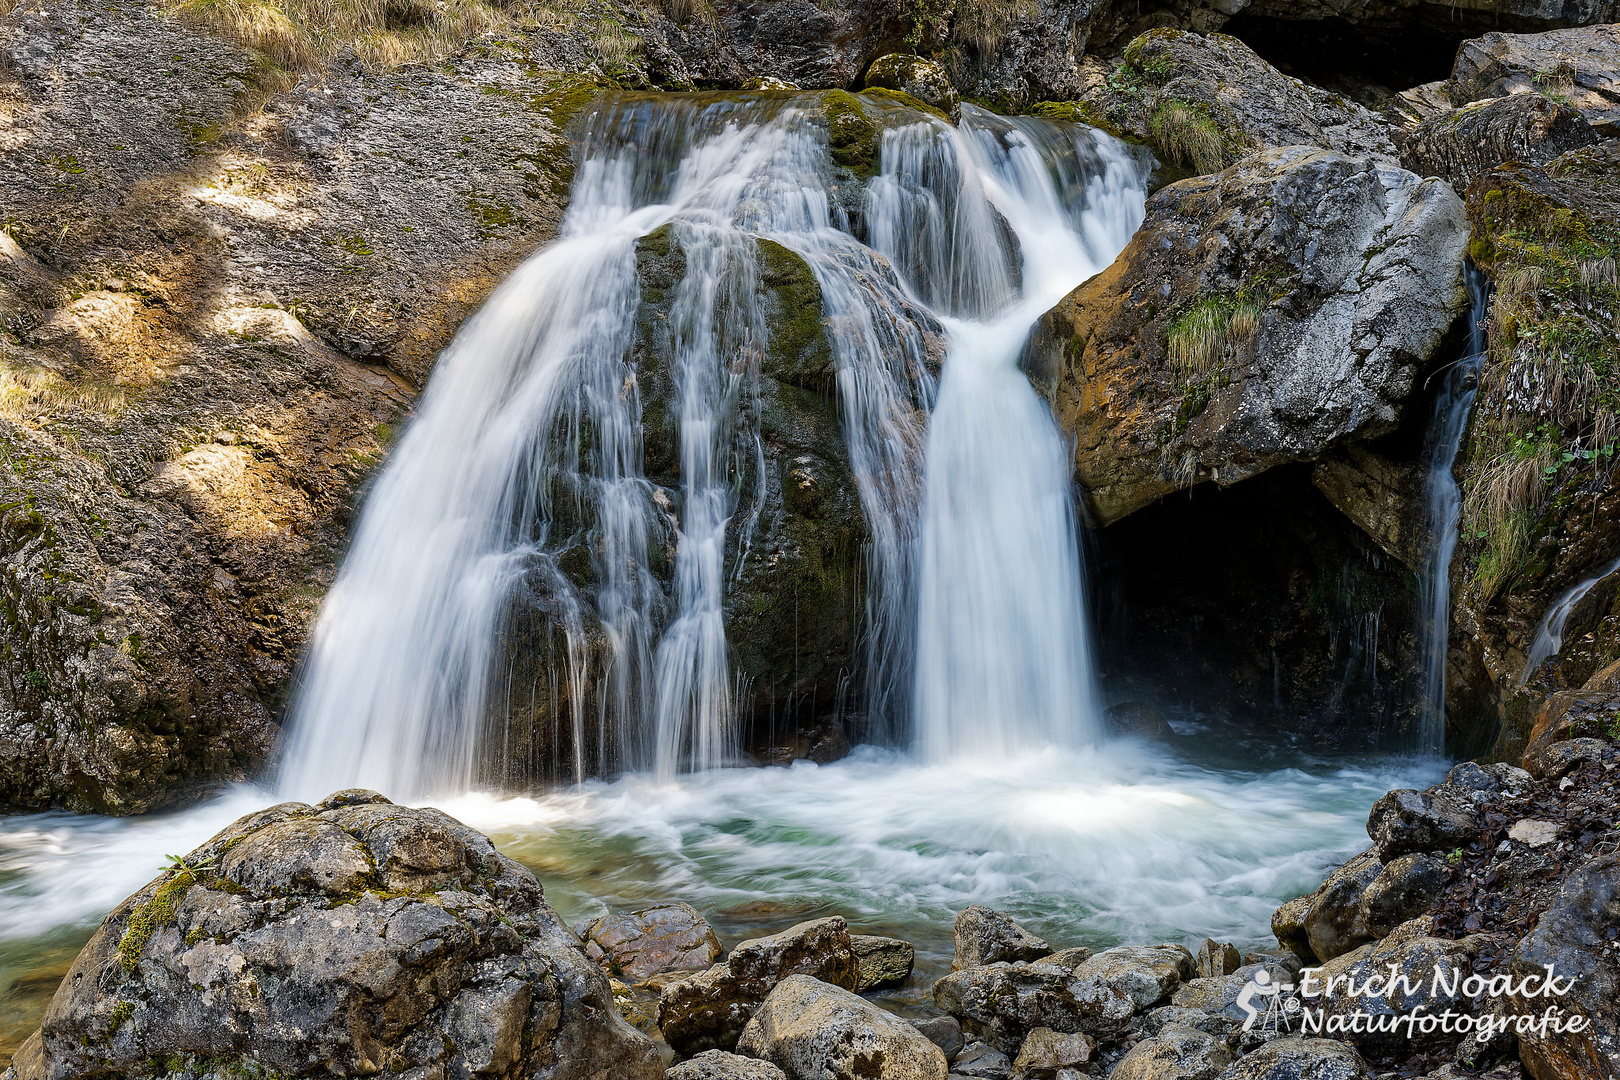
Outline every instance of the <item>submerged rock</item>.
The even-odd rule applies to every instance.
[[[724,963],[715,965],[707,971],[663,988],[658,1005],[658,1025],[666,1041],[679,1053],[688,1055],[711,1049],[732,1050],[760,1004],[781,980],[793,975],[807,975],[828,984],[852,991],[858,984],[858,968],[845,921],[840,915],[801,923],[774,935],[744,941],[734,948]]]
[[[629,982],[639,982],[661,972],[708,967],[722,952],[719,941],[706,919],[691,905],[675,902],[605,917],[593,921],[583,932],[586,954],[613,973],[620,975]]]
[[[375,795],[365,801],[286,803],[239,819],[115,909],[82,951],[35,1032],[15,1057],[17,1080],[64,1080],[74,1076],[146,1077],[163,1061],[201,1072],[317,1077],[389,1072],[444,1076],[534,1077],[538,1080],[655,1080],[663,1071],[654,1043],[619,1018],[607,981],[546,902],[534,875],[496,851],[486,838],[437,810],[398,807]]]
[[[1180,488],[1207,480],[1229,485],[1286,462],[1312,459],[1351,438],[1367,438],[1393,431],[1419,368],[1430,360],[1466,300],[1461,264],[1468,231],[1461,202],[1448,186],[1372,160],[1293,146],[1257,153],[1218,174],[1172,185],[1149,198],[1144,224],[1113,265],[1075,290],[1043,318],[1033,377],[1051,388],[1057,419],[1075,439],[1075,469],[1097,521],[1110,523]]]
[[[781,981],[764,1000],[742,1034],[739,1051],[775,1063],[793,1080],[860,1080],[871,1076],[892,1077],[896,1080],[945,1080],[949,1069],[943,1051],[910,1024],[842,988],[802,975],[793,975]]]
[[[982,966],[1002,961],[1026,961],[1039,959],[1052,953],[1053,949],[1043,940],[1030,933],[1003,913],[978,905],[971,905],[958,914],[954,922],[955,949],[952,967],[956,970]]]

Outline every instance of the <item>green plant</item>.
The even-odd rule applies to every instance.
[[[1460,866],[1463,858],[1463,852],[1461,848],[1456,848],[1446,856],[1446,862],[1449,866],[1454,867]]]
[[[44,671],[36,669],[25,672],[22,677],[24,682],[31,687],[35,689],[43,689],[47,684],[47,677]]]
[[[1258,333],[1260,310],[1256,305],[1242,298],[1214,297],[1199,301],[1170,322],[1166,332],[1166,350],[1171,366],[1185,377],[1195,378],[1206,375],[1224,361],[1238,358]]]
[[[1168,97],[1157,104],[1148,125],[1150,136],[1155,146],[1168,160],[1188,168],[1200,175],[1220,170],[1224,162],[1224,148],[1220,130],[1203,106]]]

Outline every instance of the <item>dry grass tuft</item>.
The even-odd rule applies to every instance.
[[[31,422],[59,417],[70,412],[89,412],[107,416],[117,415],[124,407],[126,394],[119,388],[89,380],[70,382],[47,368],[0,366],[0,414],[16,420]]]
[[[1005,3],[994,0],[963,0],[956,6],[951,28],[952,37],[958,42],[972,48],[981,58],[988,59],[993,57],[1006,33],[1016,23],[1035,19],[1040,13],[1039,4],[1034,0],[1011,0]]]
[[[1186,377],[1195,378],[1205,376],[1225,360],[1238,360],[1258,334],[1260,310],[1257,306],[1246,301],[1222,297],[1201,301],[1172,321],[1167,329],[1166,347],[1171,366]]]
[[[1156,148],[1169,160],[1202,175],[1217,171],[1224,165],[1224,146],[1219,128],[1204,110],[1185,101],[1166,99],[1157,106],[1149,122],[1149,133]]]

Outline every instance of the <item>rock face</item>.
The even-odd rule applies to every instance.
[[[158,1061],[202,1062],[205,1069],[269,1070],[292,1078],[422,1070],[420,1075],[655,1080],[663,1070],[653,1043],[619,1019],[605,976],[583,956],[577,939],[548,906],[533,875],[496,851],[486,838],[436,810],[399,807],[370,792],[341,792],[315,807],[290,802],[242,818],[185,858],[186,869],[166,872],[111,913],[74,963],[35,1034],[15,1057],[18,1080],[63,1080],[92,1071],[107,1077],[148,1076]]]
[[[1043,940],[1030,933],[1003,913],[978,905],[971,905],[958,914],[954,922],[955,947],[952,968],[958,970],[982,966],[1003,961],[1027,961],[1039,959],[1052,953],[1053,949]]]
[[[1620,1072],[1620,969],[1606,943],[1612,941],[1620,922],[1620,857],[1611,854],[1595,858],[1570,875],[1534,929],[1519,942],[1513,954],[1512,967],[1520,975],[1540,974],[1549,963],[1558,977],[1574,980],[1570,991],[1554,1003],[1588,1018],[1587,1030],[1577,1033],[1520,1035],[1521,1056],[1534,1080],[1574,1080],[1578,1077],[1610,1076]],[[1515,1003],[1525,1013],[1539,1013],[1548,1003],[1540,998]]]
[[[583,934],[586,954],[609,971],[631,982],[640,982],[660,972],[708,967],[722,952],[719,940],[705,918],[691,905],[677,902],[601,918],[592,923]]]
[[[844,989],[804,975],[793,975],[781,981],[768,995],[743,1032],[739,1045],[740,1052],[775,1063],[792,1080],[861,1080],[868,1077],[892,1077],[896,1080],[945,1080],[948,1070],[944,1052],[913,1026]]]
[[[1222,34],[1204,35],[1159,27],[1136,38],[1125,48],[1119,72],[1090,89],[1084,100],[1089,116],[1133,139],[1152,144],[1161,161],[1180,169],[1183,175],[1214,172],[1261,148],[1301,145],[1315,146],[1351,155],[1393,158],[1396,152],[1385,125],[1369,111],[1340,97],[1282,74],[1237,38]]]
[[[1450,90],[1458,103],[1530,93],[1552,94],[1564,100],[1604,137],[1620,136],[1620,26],[1598,25],[1532,34],[1488,33],[1461,45],[1453,68]]]
[[[1403,137],[1401,144],[1401,163],[1420,175],[1437,175],[1449,181],[1458,192],[1465,191],[1473,179],[1504,161],[1522,161],[1543,165],[1564,152],[1597,142],[1600,138],[1577,109],[1552,101],[1538,93],[1525,93],[1476,102],[1425,121]]]
[[[745,941],[734,948],[725,961],[702,974],[664,987],[658,1005],[658,1025],[666,1041],[679,1053],[691,1055],[709,1049],[732,1050],[760,1004],[779,982],[791,975],[807,975],[822,982],[852,991],[858,984],[858,968],[845,921],[840,915],[799,924],[778,934]]]
[[[1229,485],[1280,463],[1315,458],[1343,441],[1391,432],[1419,368],[1429,361],[1466,299],[1460,280],[1467,231],[1460,201],[1447,186],[1377,162],[1297,146],[1260,152],[1219,174],[1171,185],[1149,199],[1145,223],[1113,265],[1072,292],[1041,320],[1048,345],[1035,377],[1051,386],[1056,415],[1075,439],[1075,468],[1097,521],[1109,522],[1203,479]]]

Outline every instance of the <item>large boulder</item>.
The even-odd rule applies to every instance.
[[[853,991],[858,984],[858,968],[845,921],[840,915],[798,924],[777,934],[744,941],[734,948],[724,963],[717,964],[702,973],[664,987],[658,1004],[658,1025],[667,1043],[681,1054],[691,1055],[708,1049],[732,1050],[757,1008],[780,981],[792,975],[807,975],[826,983]]]
[[[1104,1041],[1122,1032],[1136,1008],[1129,992],[1109,984],[1095,974],[1081,978],[1076,970],[1084,960],[1065,963],[1055,957],[1033,962],[1002,962],[956,971],[938,981],[932,990],[937,1007],[958,1019],[965,1030],[978,1036],[1001,1053],[1015,1055],[1026,1034],[1042,1026],[1064,1034],[1082,1032]]]
[[[878,58],[868,69],[864,78],[865,88],[893,91],[904,94],[938,110],[954,124],[961,118],[960,96],[943,67],[935,61],[913,55],[894,53]]]
[[[1528,997],[1515,1003],[1516,1011],[1539,1016],[1550,1004],[1588,1019],[1583,1032],[1519,1032],[1521,1058],[1534,1080],[1572,1080],[1620,1075],[1620,962],[1616,958],[1612,942],[1620,935],[1620,854],[1600,855],[1570,874],[1534,928],[1519,941],[1512,954],[1511,966],[1517,976],[1543,975],[1547,964],[1561,981],[1568,980],[1566,993]]]
[[[1450,86],[1451,95],[1459,104],[1512,95],[1538,93],[1564,100],[1604,137],[1620,136],[1620,26],[1611,24],[1557,30],[1533,34],[1491,33],[1463,42],[1455,59]]]
[[[1522,161],[1541,165],[1569,150],[1598,142],[1599,136],[1577,110],[1534,92],[1480,101],[1421,122],[1401,139],[1401,163],[1420,175],[1434,175],[1446,179],[1459,191],[1464,191],[1474,178],[1505,161]]]
[[[954,922],[954,945],[953,970],[982,966],[1002,961],[1033,961],[1049,955],[1054,951],[1045,941],[1030,933],[1005,914],[979,905],[971,905],[958,914]]]
[[[846,990],[802,974],[784,978],[767,996],[743,1032],[737,1049],[742,1053],[775,1063],[792,1080],[863,1080],[874,1076],[902,1080],[944,1080],[949,1072],[944,1052],[912,1025]]]
[[[1366,924],[1363,908],[1365,892],[1384,870],[1375,852],[1369,851],[1354,857],[1331,872],[1311,898],[1309,907],[1301,918],[1301,924],[1309,941],[1312,953],[1320,960],[1329,960],[1370,940],[1374,936]]]
[[[1047,1028],[1036,1028],[1026,1036],[1013,1063],[1013,1076],[1019,1080],[1048,1080],[1062,1076],[1065,1080],[1085,1070],[1097,1052],[1097,1041],[1083,1033],[1062,1034]]]
[[[1075,441],[1075,469],[1096,518],[1106,525],[1170,493],[1206,479],[1229,485],[1286,462],[1313,459],[1346,440],[1371,438],[1394,430],[1418,370],[1430,360],[1468,297],[1462,286],[1462,259],[1468,233],[1461,202],[1448,186],[1373,160],[1299,146],[1259,152],[1218,174],[1173,184],[1149,198],[1145,222],[1113,265],[1072,292],[1041,320],[1044,344],[1035,349],[1031,375],[1051,390],[1056,415]]]
[[[709,1050],[670,1067],[665,1074],[665,1080],[787,1080],[781,1069],[770,1062],[717,1050]]]
[[[1092,982],[1122,994],[1131,1000],[1136,1010],[1147,1009],[1168,998],[1182,981],[1194,976],[1196,968],[1192,954],[1178,943],[1154,946],[1117,946],[1097,954],[1072,969],[1076,982]]]
[[[583,933],[586,954],[611,972],[630,982],[639,982],[661,972],[707,967],[723,953],[718,938],[703,915],[690,905],[679,901],[637,910],[605,916],[592,922]]]
[[[1442,787],[1423,792],[1407,789],[1391,791],[1376,802],[1369,814],[1366,830],[1374,842],[1378,858],[1387,863],[1403,855],[1418,852],[1449,851],[1470,844],[1478,835],[1479,827],[1471,808]]]
[[[1380,870],[1376,878],[1366,886],[1360,901],[1360,919],[1367,932],[1374,937],[1385,937],[1397,927],[1427,910],[1444,891],[1451,877],[1450,867],[1442,860],[1426,854],[1408,854],[1397,858]]]
[[[1109,1076],[1111,1080],[1216,1080],[1233,1061],[1233,1054],[1220,1040],[1207,1033],[1189,1028],[1172,1026],[1157,1035],[1142,1040],[1120,1059]]]
[[[395,1075],[525,1077],[547,1080],[657,1080],[663,1067],[654,1044],[618,1017],[606,976],[584,956],[578,939],[547,905],[535,876],[495,850],[486,838],[437,810],[399,807],[372,792],[343,792],[316,806],[287,802],[236,821],[112,911],[75,961],[34,1034],[15,1057],[17,1080],[152,1076],[158,1064],[223,1075],[354,1076],[385,1070]]]

